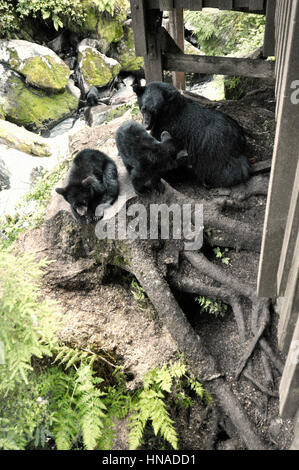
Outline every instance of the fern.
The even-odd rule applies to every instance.
[[[193,391],[202,399],[208,400],[210,398],[198,380],[188,377],[185,363],[181,359],[167,366],[165,363],[160,369],[156,368],[148,372],[143,379],[143,389],[136,396],[131,408],[132,412],[129,424],[130,429],[129,440],[130,449],[135,450],[142,444],[145,428],[148,422],[151,423],[155,435],[159,435],[166,441],[176,450],[178,449],[178,436],[174,426],[174,422],[170,417],[168,409],[167,400],[184,378],[187,379],[187,386]],[[183,399],[186,404],[191,405],[193,401],[184,397],[180,390],[176,396],[180,395],[179,400]]]

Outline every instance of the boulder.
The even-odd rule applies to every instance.
[[[143,57],[136,57],[132,27],[128,23],[124,25],[124,35],[121,39],[117,44],[113,44],[109,50],[109,55],[115,59],[120,63],[122,71],[136,71],[144,67],[144,61]]]
[[[31,155],[43,157],[47,157],[51,156],[51,151],[48,140],[44,138],[12,123],[5,121],[0,119],[0,143],[4,144],[17,149],[23,152]],[[1,166],[0,164],[0,173],[2,173]]]
[[[86,94],[92,85],[93,86],[100,87],[109,84],[112,80],[119,72],[121,67],[119,63],[112,58],[107,57],[96,49],[92,47],[82,45],[78,47],[79,54],[78,55],[78,67],[80,75],[80,89]]]
[[[19,73],[25,77],[27,83],[33,86],[47,91],[51,93],[57,93],[62,91],[66,88],[70,74],[70,70],[66,64],[50,49],[46,47],[37,44],[22,40],[0,40],[0,62],[6,65],[12,70]]]
[[[2,191],[4,189],[9,189],[10,187],[10,174],[6,167],[4,162],[0,158],[0,191]]]
[[[48,128],[51,128],[62,120],[72,115],[76,112],[78,105],[78,98],[74,96],[67,90],[61,93],[55,94],[49,94],[44,90],[34,88],[26,84],[19,74],[8,69],[0,64],[0,73],[1,77],[0,88],[0,115],[7,120],[36,132],[40,132]]]
[[[68,29],[77,33],[81,36],[96,39],[100,41],[100,51],[105,54],[108,50],[111,43],[118,42],[123,35],[123,24],[126,18],[129,7],[129,1],[116,0],[113,7],[109,11],[101,11],[98,4],[95,0],[82,0],[86,14],[86,18],[80,26],[69,21],[67,25]]]

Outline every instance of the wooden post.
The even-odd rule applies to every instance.
[[[183,13],[183,9],[176,9],[169,12],[169,22],[170,32],[169,30],[171,36],[182,51],[184,53],[184,26]],[[183,91],[185,88],[185,76],[184,72],[173,72],[172,74],[174,87],[175,86]]]
[[[147,10],[146,19],[146,27],[145,27],[147,47],[147,54],[144,58],[145,77],[147,82],[148,83],[152,81],[163,81],[162,54],[161,49],[161,45],[159,39],[159,32],[162,22],[162,12],[157,9],[153,10]]]
[[[276,0],[267,0],[266,19],[265,34],[264,39],[263,54],[264,58],[275,55],[275,18]]]

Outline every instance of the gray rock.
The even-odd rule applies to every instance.
[[[10,174],[4,163],[0,157],[0,191],[4,189],[9,189],[10,187]]]

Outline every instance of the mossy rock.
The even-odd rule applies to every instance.
[[[12,70],[18,71],[25,76],[27,83],[36,87],[52,92],[60,92],[66,88],[70,74],[70,71],[67,65],[61,61],[59,62],[54,58],[48,55],[46,56],[38,57],[38,56],[26,59],[23,63],[19,64],[16,58],[11,59],[10,64]]]
[[[79,67],[82,74],[85,82],[89,87],[94,86],[104,86],[110,83],[113,78],[119,73],[121,67],[119,63],[115,60],[107,57],[93,48],[87,47],[80,47],[79,50],[78,61],[79,59]]]
[[[23,152],[31,155],[43,157],[47,157],[51,156],[51,149],[48,140],[25,129],[14,124],[0,119],[0,142],[17,149]]]
[[[132,28],[127,26],[123,28],[125,32],[124,36],[121,40],[116,46],[112,46],[111,50],[112,51],[108,54],[119,62],[121,66],[121,70],[130,72],[131,71],[136,71],[144,67],[144,61],[143,57],[136,57],[134,41]]]
[[[107,12],[98,11],[97,4],[94,0],[83,0],[82,3],[87,16],[81,26],[68,22],[67,26],[69,30],[76,32],[82,36],[97,39],[101,41],[101,52],[106,53],[111,43],[119,42],[123,35],[123,24],[126,19],[127,13],[129,9],[129,3],[126,1],[116,0],[113,16]]]
[[[25,84],[16,74],[12,74],[8,80],[7,85],[7,94],[4,98],[4,104],[3,108],[7,120],[34,131],[38,132],[52,127],[63,119],[72,115],[76,112],[78,104],[78,99],[76,98],[67,91],[57,94],[48,95],[46,91],[37,89]]]
[[[14,71],[23,75],[28,83],[35,87],[45,90],[51,93],[57,93],[62,91],[66,88],[70,74],[70,68],[51,50],[44,46],[23,40],[10,40],[8,41],[0,41],[0,61]]]

